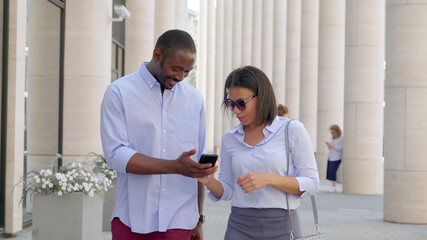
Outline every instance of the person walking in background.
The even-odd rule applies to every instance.
[[[331,133],[332,137],[332,139],[330,142],[326,141],[326,143],[329,149],[328,157],[327,172],[327,179],[331,181],[332,185],[330,189],[329,188],[329,192],[336,192],[336,181],[337,179],[336,174],[339,166],[340,166],[342,158],[343,144],[343,138],[341,130],[339,126],[337,125],[331,125],[329,129]]]
[[[177,240],[203,239],[201,223],[202,223],[204,187],[195,179],[213,174],[217,168],[207,164],[199,164],[194,157],[200,158],[205,149],[205,111],[203,97],[195,88],[183,80],[194,67],[196,55],[196,47],[190,35],[182,30],[169,30],[161,35],[158,39],[150,62],[143,63],[137,72],[127,75],[110,84],[105,93],[101,108],[101,135],[103,150],[109,166],[118,172],[116,203],[113,213],[111,225],[113,240],[154,239]]]
[[[273,88],[268,78],[259,68],[249,66],[233,70],[225,81],[223,106],[225,111],[227,107],[239,119],[240,124],[226,131],[222,137],[221,158],[219,180],[215,179],[212,175],[198,179],[210,189],[209,198],[214,201],[225,200],[231,200],[232,207],[224,240],[234,240],[238,239],[253,240],[263,239],[268,240],[289,239],[289,215],[286,209],[290,208],[294,236],[298,237],[302,235],[299,219],[296,210],[299,205],[299,198],[306,193],[313,195],[317,193],[319,185],[319,179],[317,167],[309,135],[302,123],[295,120],[290,123],[289,128],[290,153],[291,159],[286,158],[285,125],[291,120],[276,116],[277,108]],[[287,161],[289,161],[289,176],[286,176],[287,168]],[[286,193],[290,195],[288,204],[286,200]]]
[[[278,116],[288,118],[288,108],[285,106],[281,104],[279,104],[278,107]]]

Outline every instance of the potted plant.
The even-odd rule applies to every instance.
[[[116,177],[116,172],[108,167],[104,157],[98,154],[92,154],[88,160],[83,162],[71,162],[63,166],[58,171],[53,167],[40,170],[32,170],[23,178],[24,184],[24,197],[28,193],[33,196],[33,240],[41,239],[45,240],[54,239],[102,239],[102,221],[103,201],[102,196],[103,192],[113,187],[113,181]]]

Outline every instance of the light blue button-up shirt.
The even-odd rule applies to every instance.
[[[328,156],[328,160],[333,161],[337,161],[342,159],[343,147],[343,135],[335,139],[332,139],[331,143],[332,142],[335,146],[335,148],[328,146],[329,150]]]
[[[285,192],[269,186],[256,190],[250,193],[245,193],[236,183],[237,179],[241,176],[249,172],[271,173],[286,176],[287,162],[286,155],[285,132],[285,124],[289,119],[280,117],[276,117],[272,124],[264,128],[263,131],[265,138],[255,146],[250,146],[244,142],[244,135],[243,126],[240,124],[230,129],[223,134],[221,148],[221,158],[219,180],[224,188],[224,192],[220,200],[211,193],[208,194],[209,198],[214,201],[232,199],[231,206],[242,208],[278,208],[287,209]],[[305,128],[301,122],[294,120],[289,124],[289,131],[290,153],[292,160],[290,163],[289,176],[296,177],[301,191],[313,195],[317,193],[319,184],[319,179],[317,167],[310,138]],[[296,209],[299,205],[299,200],[300,196],[290,195],[289,200],[290,209]]]
[[[126,76],[110,84],[105,93],[101,108],[101,135],[104,154],[110,167],[118,172],[116,195],[116,203],[112,217],[119,217],[122,222],[131,228],[133,232],[146,233],[157,231],[163,232],[169,229],[193,229],[196,225],[199,217],[197,197],[198,193],[198,184],[196,179],[176,174],[134,174],[126,172],[126,167],[131,157],[137,152],[151,157],[174,160],[179,157],[182,152],[197,148],[197,154],[192,156],[194,160],[199,159],[205,148],[205,110],[203,98],[197,90],[185,81],[180,82],[172,90],[165,90],[162,97],[160,85],[146,68],[147,63],[143,63],[138,72]]]

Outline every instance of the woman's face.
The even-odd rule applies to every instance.
[[[331,134],[333,139],[334,139],[338,137],[338,135],[335,129],[331,129]]]
[[[249,99],[249,100],[245,100],[245,108],[242,112],[238,107],[234,107],[234,111],[233,111],[235,115],[239,120],[242,124],[244,126],[256,125],[257,113],[257,101],[258,101],[257,97],[250,98],[255,95],[255,92],[247,88],[241,87],[232,87],[228,89],[228,99],[234,102],[239,101],[237,100],[242,100]]]

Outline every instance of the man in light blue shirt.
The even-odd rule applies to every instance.
[[[142,64],[139,70],[115,81],[106,90],[101,108],[101,134],[103,149],[108,163],[118,174],[116,197],[116,204],[112,218],[112,231],[113,239],[190,239],[191,234],[198,239],[202,239],[201,224],[198,220],[203,210],[203,187],[195,178],[207,176],[218,170],[209,164],[199,164],[197,161],[205,149],[205,111],[203,97],[195,88],[183,80],[193,68],[196,56],[196,49],[190,34],[180,30],[170,30],[161,35],[157,41],[151,61]]]

